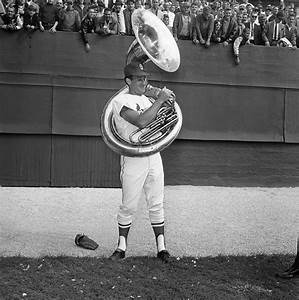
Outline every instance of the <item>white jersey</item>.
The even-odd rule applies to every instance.
[[[116,126],[118,133],[125,139],[129,141],[129,137],[132,132],[137,130],[139,128],[134,125],[130,123],[120,116],[121,109],[125,106],[139,113],[139,114],[148,109],[152,104],[152,103],[147,97],[143,95],[139,96],[140,95],[125,94],[121,94],[116,96],[114,100],[113,107],[114,118]]]

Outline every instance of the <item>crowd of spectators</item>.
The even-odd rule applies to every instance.
[[[31,33],[37,30],[53,32],[60,31],[80,32],[85,45],[86,52],[90,50],[90,45],[88,39],[88,33],[95,33],[101,35],[134,35],[131,22],[131,16],[133,11],[138,8],[148,9],[161,19],[173,34],[175,40],[190,40],[196,45],[201,45],[207,48],[213,43],[220,43],[224,46],[231,44],[236,64],[240,63],[239,54],[239,48],[245,44],[271,46],[288,47],[296,50],[297,44],[297,18],[294,4],[285,5],[284,0],[280,0],[279,5],[264,5],[261,1],[254,5],[246,0],[214,0],[210,2],[206,0],[74,0],[49,0],[0,0],[0,29],[11,31],[23,29]]]

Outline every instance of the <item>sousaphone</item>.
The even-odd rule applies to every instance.
[[[113,101],[116,96],[123,93],[128,93],[128,87],[125,86],[109,99],[104,108],[101,118],[101,129],[104,142],[114,151],[122,155],[131,156],[147,156],[160,151],[171,144],[178,134],[182,125],[182,115],[181,110],[176,101],[170,101],[161,107],[155,119],[146,128],[138,129],[130,135],[130,140],[126,139],[119,134],[115,125],[113,113]],[[164,23],[149,10],[137,9],[132,13],[132,25],[136,39],[133,41],[128,50],[126,60],[126,64],[133,62],[137,62],[141,64],[151,61],[162,69],[168,72],[174,72],[179,68],[180,62],[180,54],[176,43],[171,33]],[[159,89],[155,88],[149,86],[149,94],[153,99],[158,96]]]

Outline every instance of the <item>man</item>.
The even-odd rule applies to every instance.
[[[1,16],[0,17],[0,29],[6,30],[9,31],[16,31],[21,29],[23,25],[23,23],[19,15],[15,13],[15,8],[12,6],[8,6],[7,9],[7,13]]]
[[[117,34],[120,35],[125,35],[126,32],[125,23],[123,11],[123,4],[121,1],[117,0],[114,5],[114,11],[112,12],[112,16],[116,21],[117,19]]]
[[[285,36],[290,42],[293,48],[297,48],[296,45],[297,33],[296,20],[295,15],[289,15],[289,16],[287,20],[287,24],[285,26]]]
[[[171,10],[172,2],[170,1],[165,1],[164,4],[164,9],[163,13],[164,13],[163,19],[166,14],[168,17],[169,22],[168,27],[171,31],[172,33],[173,24],[175,16],[175,15]]]
[[[96,25],[95,32],[102,36],[115,35],[117,34],[117,21],[112,17],[112,13],[110,8],[105,8],[104,10],[104,14],[101,18],[97,19],[96,20]]]
[[[163,13],[160,7],[160,0],[152,0],[152,6],[149,10],[160,19],[162,20],[163,18]]]
[[[298,236],[297,243],[297,254],[294,262],[291,266],[290,268],[283,272],[276,275],[278,276],[285,279],[290,279],[299,276],[299,238]]]
[[[173,24],[173,34],[174,38],[176,41],[181,40],[192,40],[192,30],[191,26],[192,22],[192,19],[190,11],[190,4],[187,2],[183,2],[180,7],[181,11],[176,13],[175,16]]]
[[[33,32],[38,29],[40,28],[39,25],[39,17],[36,10],[36,7],[32,5],[31,4],[25,12],[23,22],[23,28],[29,32]]]
[[[210,45],[211,37],[213,32],[214,26],[214,17],[211,12],[211,8],[209,6],[205,6],[202,13],[197,16],[193,19],[193,43],[196,44],[200,43],[200,44],[205,46],[207,49]]]
[[[250,43],[254,44],[254,27],[257,25],[259,25],[258,20],[258,13],[256,11],[252,11],[250,18],[248,22],[244,23],[245,27],[249,28],[250,29],[250,33],[249,38]]]
[[[119,260],[125,258],[125,253],[127,249],[127,238],[132,222],[133,216],[137,209],[138,202],[141,196],[143,191],[145,192],[150,221],[156,238],[157,253],[157,257],[164,262],[167,262],[170,256],[169,252],[165,249],[164,234],[164,210],[163,206],[164,194],[164,175],[162,162],[160,153],[156,153],[152,155],[144,157],[133,157],[121,156],[121,170],[120,174],[122,187],[122,202],[117,216],[119,233],[118,246],[110,258],[113,260]],[[130,134],[138,128],[142,129],[154,120],[159,110],[164,103],[174,98],[174,93],[165,88],[159,91],[153,104],[145,95],[148,85],[147,78],[147,74],[143,69],[142,65],[131,63],[124,68],[124,73],[125,81],[129,89],[129,93],[119,95],[115,98],[113,110],[115,118],[115,122],[117,130],[124,138],[129,140]]]
[[[263,34],[263,39],[265,43],[266,46],[277,46],[278,41],[285,36],[285,26],[283,23],[284,16],[283,12],[279,11],[273,21],[267,23]]]
[[[79,31],[81,26],[81,22],[79,14],[79,12],[73,8],[73,0],[67,0],[67,6],[65,10],[59,16],[60,30],[63,31],[73,32],[77,32]]]
[[[221,41],[223,45],[223,46],[227,46],[228,44],[232,43],[235,37],[237,30],[237,23],[236,19],[232,16],[232,9],[229,7],[228,6],[225,10],[224,16],[221,22]]]
[[[258,18],[258,23],[256,23],[254,24],[254,28],[253,32],[254,34],[254,44],[257,45],[265,45],[265,43],[263,39],[263,32],[264,32],[267,21],[266,15],[263,13],[261,13]]]
[[[56,28],[58,24],[59,19],[58,16],[58,10],[56,6],[54,6],[54,0],[48,0],[46,4],[46,5],[40,7],[39,16],[40,14],[40,27],[41,31],[47,30],[50,32],[56,32]]]
[[[131,21],[132,17],[131,17],[133,12],[135,9],[135,4],[134,0],[128,0],[127,2],[127,6],[125,10],[123,11],[125,23],[126,33],[126,35],[133,36],[134,36],[134,32],[132,27],[132,23]]]
[[[83,19],[81,23],[81,36],[84,43],[86,52],[88,52],[90,51],[90,47],[87,33],[93,33],[95,29],[95,10],[93,7],[89,7],[87,13],[87,14]]]
[[[78,11],[80,17],[80,21],[81,20],[86,16],[87,12],[89,6],[85,3],[85,0],[77,0],[74,4],[73,8]]]

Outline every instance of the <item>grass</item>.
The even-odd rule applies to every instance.
[[[173,258],[168,264],[164,264],[153,257],[130,257],[120,262],[114,262],[102,257],[98,258],[90,257],[81,258],[77,257],[46,257],[42,258],[0,257],[0,299],[299,299],[299,278],[287,280],[277,278],[275,274],[287,268],[292,264],[294,257],[287,255],[259,255],[257,256],[225,256],[198,258],[185,257],[181,258]]]

